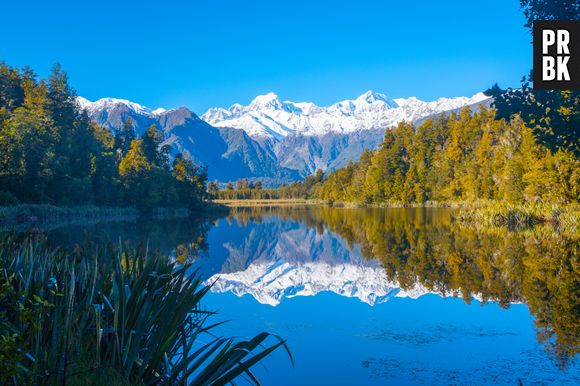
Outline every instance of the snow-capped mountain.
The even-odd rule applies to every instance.
[[[154,110],[124,99],[106,98],[92,102],[82,97],[77,97],[77,102],[80,107],[86,110],[90,118],[97,123],[112,130],[121,128],[126,118],[130,117],[139,136],[151,125],[155,124],[165,134],[165,143],[171,146],[173,154],[182,153],[199,163],[208,166],[209,178],[221,181],[236,180],[240,178],[254,178],[258,177],[266,181],[291,181],[299,178],[298,172],[281,167],[271,153],[265,150],[242,130],[227,128],[216,128],[203,121],[194,113],[185,107],[169,110],[159,108]]]
[[[465,106],[475,109],[480,105],[489,106],[492,100],[479,92],[472,97],[443,98],[430,102],[421,101],[416,98],[390,99],[379,93],[368,91],[355,99],[342,101],[327,107],[321,107],[309,102],[293,102],[280,100],[274,93],[258,96],[247,107],[236,103],[228,109],[218,108],[209,109],[201,118],[185,107],[168,110],[162,108],[152,109],[126,99],[104,98],[93,102],[81,97],[76,98],[79,106],[87,111],[91,119],[113,130],[121,127],[128,116],[132,118],[138,134],[143,133],[149,125],[155,124],[165,133],[167,144],[172,145],[173,153],[182,152],[198,162],[209,167],[210,178],[225,182],[241,178],[260,179],[268,186],[303,178],[319,170],[331,171],[344,166],[350,161],[356,161],[365,149],[374,149],[380,144],[384,136],[384,131],[402,121],[419,122],[432,116],[457,110]]]
[[[241,128],[252,137],[281,139],[291,135],[322,136],[330,133],[339,134],[349,134],[357,131],[389,128],[402,121],[415,122],[430,116],[463,107],[481,103],[490,99],[481,92],[471,97],[441,98],[435,101],[425,102],[413,97],[405,99],[389,99],[384,94],[368,91],[355,99],[342,101],[327,107],[321,107],[309,102],[298,103],[289,101],[283,101],[274,93],[257,96],[247,107],[236,103],[228,109],[220,108],[210,108],[201,118],[213,126]]]
[[[139,104],[125,99],[111,98],[103,98],[93,102],[83,97],[78,96],[76,100],[79,106],[87,111],[90,116],[101,112],[108,112],[117,108],[120,106],[125,106],[129,109],[138,114],[141,114],[147,116],[158,116],[169,111],[163,108],[158,108],[154,110],[143,106]]]

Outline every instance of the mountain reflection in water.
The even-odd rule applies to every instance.
[[[214,286],[207,300],[207,309],[218,310],[221,318],[233,320],[224,335],[253,334],[265,330],[287,337],[297,361],[297,369],[290,370],[287,358],[271,358],[272,373],[262,373],[266,384],[303,384],[306,377],[321,384],[332,380],[335,384],[434,383],[513,383],[519,380],[559,384],[580,382],[579,366],[575,357],[580,346],[579,233],[563,233],[546,226],[523,231],[462,227],[452,221],[452,211],[447,209],[343,209],[320,206],[235,208],[225,217],[182,221],[79,224],[52,228],[46,231],[50,241],[58,245],[87,241],[140,243],[190,265]],[[484,307],[466,305],[472,303],[494,303]]]
[[[514,303],[525,303],[534,316],[538,339],[562,367],[578,352],[580,337],[579,239],[577,234],[563,235],[549,228],[517,232],[494,229],[470,229],[453,223],[450,209],[343,209],[314,206],[310,207],[267,207],[235,208],[226,219],[219,220],[209,233],[210,256],[200,259],[196,264],[213,283],[215,292],[232,292],[237,295],[249,294],[262,303],[277,305],[286,298],[313,295],[328,290],[342,296],[355,297],[371,305],[383,302],[395,296],[416,298],[427,293],[460,297],[468,304],[474,298],[483,302],[494,301],[505,309]]]

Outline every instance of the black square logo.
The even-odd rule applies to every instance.
[[[547,90],[580,90],[580,21],[561,20],[563,21],[535,21],[533,32],[533,88]]]

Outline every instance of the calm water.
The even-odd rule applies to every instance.
[[[148,242],[150,247],[191,262],[214,287],[205,301],[206,308],[220,311],[216,318],[231,320],[218,331],[223,335],[251,336],[265,330],[287,339],[295,361],[294,368],[283,351],[276,352],[254,371],[265,385],[504,384],[580,384],[580,367],[574,356],[579,348],[579,239],[575,236],[565,236],[546,229],[533,232],[502,232],[494,230],[460,228],[451,221],[449,211],[438,209],[334,209],[321,207],[235,208],[229,216],[211,221],[71,225],[47,230],[50,240],[55,243],[79,243],[88,237],[102,241]]]

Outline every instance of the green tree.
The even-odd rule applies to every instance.
[[[64,205],[79,204],[118,205],[135,205],[143,210],[150,211],[156,207],[193,206],[195,199],[199,205],[204,198],[205,190],[205,170],[200,169],[195,172],[191,170],[190,195],[183,192],[180,200],[177,194],[178,185],[183,189],[182,181],[178,181],[168,165],[168,147],[163,146],[163,135],[153,126],[147,129],[140,140],[136,139],[133,121],[128,116],[122,128],[113,136],[110,130],[93,123],[76,102],[76,92],[70,87],[66,73],[57,64],[48,79],[39,81],[34,73],[28,68],[20,70],[9,66],[2,62],[0,66],[0,204],[13,204],[18,202],[45,203]]]
[[[177,191],[181,203],[191,209],[199,208],[200,204],[206,199],[206,192],[207,172],[205,168],[197,166],[192,160],[186,158],[182,155],[178,154],[173,163],[173,169],[172,174],[176,181]]]
[[[494,98],[494,106],[497,110],[497,117],[508,119],[514,114],[518,114],[533,131],[540,143],[547,147],[553,152],[560,149],[572,151],[578,156],[580,152],[580,91],[536,90],[532,89],[524,76],[520,89],[502,89],[496,84],[485,92]],[[577,0],[560,0],[556,1],[534,0],[520,0],[520,4],[527,21],[525,26],[532,31],[534,20],[580,20],[580,6]]]
[[[556,1],[536,0],[520,0],[520,4],[527,21],[525,26],[531,30],[532,30],[534,20],[580,20],[580,5],[577,0],[560,0]]]
[[[218,196],[219,192],[219,185],[218,181],[214,181],[208,183],[207,191],[210,197],[211,198],[215,198]]]
[[[115,148],[117,149],[119,160],[129,151],[132,141],[137,138],[134,127],[134,123],[133,119],[129,116],[127,116],[124,121],[121,129],[116,131],[115,140]]]
[[[145,132],[142,137],[142,143],[144,154],[150,163],[157,167],[163,168],[167,166],[168,160],[169,147],[162,145],[164,140],[163,134],[157,129],[156,125],[151,125]]]

